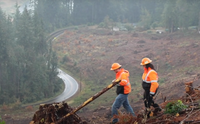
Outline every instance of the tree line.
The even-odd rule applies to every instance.
[[[38,16],[36,13],[30,13],[26,7],[22,13],[19,11],[19,7],[20,6],[16,5],[16,11],[14,17],[7,15],[0,9],[0,104],[17,103],[15,102],[27,103],[34,102],[40,100],[44,98],[48,98],[52,96],[57,92],[58,92],[61,86],[61,80],[57,76],[57,58],[55,52],[53,52],[50,43],[46,43],[46,34],[44,28],[44,24],[42,20]]]
[[[32,0],[32,4],[40,17],[42,18],[45,23],[45,27],[50,31],[54,30],[54,29],[72,25],[81,25],[83,24],[92,25],[101,23],[107,16],[112,22],[133,23],[139,23],[144,26],[145,29],[148,29],[152,27],[160,26],[169,29],[169,32],[172,32],[178,28],[178,27],[182,29],[187,30],[189,26],[198,26],[200,22],[199,20],[200,16],[200,0],[55,0]]]

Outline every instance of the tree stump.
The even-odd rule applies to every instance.
[[[194,93],[193,86],[193,81],[185,83],[185,92],[190,95]]]
[[[67,103],[63,102],[61,103],[46,104],[42,104],[39,106],[39,110],[35,112],[34,117],[33,115],[32,121],[28,124],[50,124],[54,123],[53,124],[61,118],[69,113],[73,110]],[[67,118],[65,118],[59,123],[56,124],[87,124],[87,122],[81,120],[81,119],[76,113],[72,115],[71,115]]]

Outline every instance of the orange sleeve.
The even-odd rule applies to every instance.
[[[121,80],[120,85],[123,86],[127,85],[129,83],[128,76],[126,73],[123,73],[121,77]]]
[[[150,73],[149,76],[151,82],[150,93],[151,94],[155,94],[156,91],[159,85],[158,82],[158,76],[156,72],[154,71]]]
[[[153,94],[154,95],[159,85],[157,82],[152,82],[151,85],[150,90],[150,94]]]

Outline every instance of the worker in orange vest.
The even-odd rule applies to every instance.
[[[150,112],[151,114],[150,107],[151,106],[153,106],[155,108],[154,113],[158,113],[156,112],[161,111],[161,109],[157,103],[154,103],[153,97],[157,92],[159,86],[158,81],[158,75],[154,68],[153,64],[150,63],[153,61],[148,58],[143,58],[141,62],[142,67],[143,65],[144,71],[144,72],[142,76],[142,82],[143,80],[142,86],[144,90],[144,103],[146,108],[147,116],[148,117],[150,117]]]
[[[135,116],[135,114],[132,108],[129,104],[128,97],[128,95],[131,91],[131,85],[129,81],[129,71],[128,71],[123,68],[120,67],[122,66],[118,63],[113,63],[110,70],[112,70],[116,73],[116,77],[113,81],[113,83],[116,82],[120,82],[117,85],[117,91],[116,89],[117,96],[112,106],[112,116],[117,115],[118,113],[118,111],[117,111],[120,107],[122,104],[123,106],[128,112],[134,116]],[[118,119],[116,118],[114,118],[112,122],[112,124],[114,124],[118,122]]]

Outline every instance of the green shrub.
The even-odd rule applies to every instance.
[[[157,22],[155,22],[151,24],[151,26],[154,30],[158,25]]]
[[[62,59],[61,63],[64,64],[66,62],[70,61],[69,57],[66,55],[62,58]]]
[[[0,124],[6,124],[5,121],[4,122],[0,116]]]
[[[134,28],[130,25],[126,25],[124,26],[128,31],[132,31],[133,29]]]
[[[77,26],[75,26],[74,29],[77,30],[80,28]]]
[[[150,30],[148,30],[147,33],[152,33],[152,31]]]
[[[100,28],[106,27],[105,26],[104,22],[102,22],[97,26]]]
[[[177,100],[179,101],[174,102],[176,101],[172,102],[169,102],[165,107],[165,113],[171,114],[175,114],[180,112],[186,108],[187,108],[187,106],[183,104],[181,100]]]

